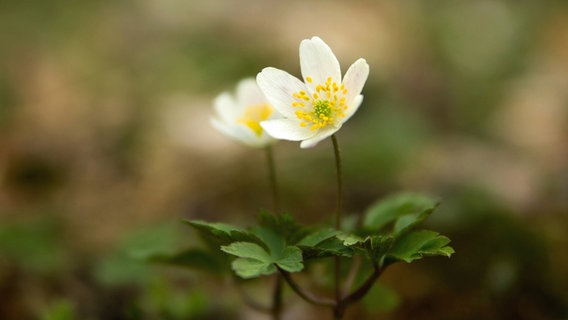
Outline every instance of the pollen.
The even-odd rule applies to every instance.
[[[346,102],[346,98],[347,90],[343,84],[339,84],[330,77],[326,79],[325,83],[313,84],[313,79],[309,76],[304,78],[308,84],[308,91],[302,90],[292,93],[293,99],[292,106],[297,108],[295,115],[300,121],[299,125],[302,127],[308,127],[312,130],[317,130],[326,127],[327,125],[334,124],[336,120],[345,117],[344,111],[348,109]]]
[[[243,124],[260,137],[263,131],[262,127],[260,126],[260,122],[268,119],[273,112],[273,108],[267,104],[262,105],[251,105],[246,108],[242,116],[236,122],[240,124]]]

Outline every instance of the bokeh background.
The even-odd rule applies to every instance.
[[[444,199],[440,208],[429,220],[427,226],[449,236],[457,252],[451,259],[433,258],[409,265],[396,264],[382,276],[380,290],[347,315],[355,319],[568,319],[568,83],[568,6],[565,1],[317,1],[193,0],[136,1],[6,0],[0,6],[0,319],[267,319],[245,307],[228,280],[207,277],[202,273],[143,262],[146,256],[199,245],[193,230],[179,222],[185,218],[232,222],[243,225],[253,221],[258,209],[270,206],[264,153],[234,143],[210,128],[212,98],[269,65],[299,75],[298,47],[300,40],[318,35],[330,45],[345,69],[360,56],[372,66],[361,109],[338,133],[344,159],[345,211],[358,214],[380,197],[403,190],[427,193]],[[335,187],[332,145],[327,141],[310,150],[300,150],[298,143],[282,142],[274,146],[283,207],[305,223],[324,223],[334,208]],[[324,311],[311,307],[287,292],[288,319],[311,319]],[[252,285],[246,289],[258,297],[266,296],[265,287]]]

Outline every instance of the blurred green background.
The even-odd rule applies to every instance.
[[[265,66],[274,66],[299,76],[298,42],[318,34],[334,50],[344,69],[361,56],[372,66],[361,109],[338,134],[344,158],[345,211],[357,214],[379,197],[402,190],[427,193],[444,199],[440,209],[428,220],[429,227],[449,236],[457,252],[451,259],[435,258],[408,265],[394,265],[381,277],[381,285],[365,303],[347,313],[351,319],[568,319],[568,97],[568,6],[565,1],[316,1],[194,0],[136,1],[6,0],[0,6],[0,319],[267,319],[245,307],[229,281],[204,277],[201,273],[143,262],[146,256],[200,245],[193,231],[179,222],[184,218],[231,222],[243,225],[253,221],[258,209],[271,206],[263,153],[236,144],[210,128],[211,100],[221,91],[230,90],[243,77],[253,76]],[[313,149],[300,150],[298,143],[282,142],[274,147],[283,207],[305,223],[326,222],[336,200],[332,145],[327,140]],[[287,292],[287,319],[311,319],[322,313]],[[264,289],[253,285],[249,290],[259,296],[266,296]]]

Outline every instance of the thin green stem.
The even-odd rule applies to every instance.
[[[342,175],[342,171],[340,151],[337,139],[334,133],[331,137],[333,144],[334,149],[335,159],[337,178],[337,205],[335,221],[335,227],[337,230],[341,230],[342,210],[342,190],[343,186]],[[335,294],[336,304],[339,305],[342,299],[341,276],[341,257],[335,257],[335,275],[334,279],[335,285]]]
[[[299,296],[306,301],[312,304],[326,307],[335,308],[336,306],[336,302],[330,299],[323,297],[318,296],[310,292],[303,289],[294,281],[289,273],[279,268],[278,269],[283,278],[288,284],[293,291]]]
[[[373,272],[360,287],[350,294],[346,296],[335,306],[333,311],[335,319],[342,319],[348,306],[358,301],[364,297],[369,291],[380,276],[384,270],[384,268],[381,268],[377,263],[373,263],[374,270]]]
[[[265,150],[266,150],[266,155],[268,167],[269,178],[272,197],[273,206],[274,214],[279,214],[280,212],[279,195],[276,176],[275,163],[273,154],[273,150],[272,146],[267,146]]]
[[[342,298],[341,277],[341,271],[340,273],[341,267],[341,261],[340,257],[335,257],[334,276],[334,281],[335,289],[334,287],[335,293],[335,299],[337,304],[339,304]]]
[[[354,255],[352,259],[352,261],[349,272],[348,273],[344,282],[344,285],[342,289],[342,296],[346,296],[348,294],[352,287],[356,277],[358,273],[362,262],[361,258],[362,257],[358,255]]]
[[[274,320],[280,320],[281,318],[283,302],[282,296],[283,290],[283,280],[281,275],[277,274],[275,277],[275,282],[272,300],[272,304],[271,313]]]
[[[344,298],[340,306],[344,309],[349,305],[358,301],[364,297],[372,287],[380,276],[384,270],[384,267],[380,267],[377,263],[373,263],[374,271],[360,287],[350,294]]]
[[[337,178],[337,208],[335,220],[335,227],[337,230],[341,230],[342,222],[342,203],[343,191],[342,168],[340,151],[337,139],[335,134],[331,136],[333,144],[334,149],[335,159]]]
[[[276,215],[280,213],[279,195],[277,182],[276,175],[275,164],[272,145],[271,147],[270,145],[265,148],[266,152],[266,156],[268,168],[270,187],[272,195],[273,213]],[[276,277],[272,295],[272,305],[270,309],[272,316],[274,320],[280,320],[281,318],[283,302],[282,299],[282,293],[283,289],[282,282],[282,276],[278,273]]]

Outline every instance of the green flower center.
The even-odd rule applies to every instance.
[[[322,119],[327,117],[328,119],[331,115],[332,111],[330,107],[330,102],[327,100],[316,100],[313,105],[314,111],[313,111],[316,117]]]

